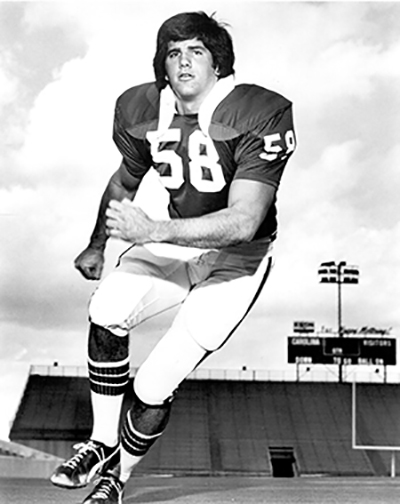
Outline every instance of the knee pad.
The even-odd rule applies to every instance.
[[[97,289],[93,294],[89,306],[89,315],[90,321],[99,326],[106,328],[118,336],[125,336],[128,332],[135,324],[135,318],[140,311],[141,301],[147,292],[151,289],[152,285],[151,279],[143,275],[137,275],[129,273],[115,271],[105,278]]]
[[[104,362],[108,363],[125,361],[129,356],[129,336],[123,337],[117,336],[107,329],[92,323],[89,330],[88,347],[88,356],[92,361],[99,362]]]

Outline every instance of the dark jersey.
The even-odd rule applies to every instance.
[[[155,84],[151,83],[129,89],[117,100],[114,125],[114,140],[122,155],[128,171],[137,178],[142,178],[151,166],[157,170],[164,185],[170,194],[169,213],[172,218],[198,217],[227,207],[229,188],[234,179],[245,179],[257,181],[278,187],[285,164],[295,148],[295,138],[292,120],[292,103],[278,94],[255,85],[239,84],[212,108],[206,131],[200,127],[198,115],[172,115],[166,127],[160,130],[160,93]],[[254,239],[274,235],[277,227],[276,216],[276,206],[274,201]]]

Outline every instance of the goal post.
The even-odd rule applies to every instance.
[[[353,378],[352,387],[352,448],[356,450],[364,450],[387,451],[391,451],[391,470],[390,474],[393,479],[396,475],[396,458],[395,456],[397,451],[400,451],[400,446],[376,445],[361,445],[357,444],[357,407],[356,386],[356,382]]]

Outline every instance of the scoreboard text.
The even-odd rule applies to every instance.
[[[373,338],[351,337],[333,337],[303,336],[294,336],[288,338],[288,363],[311,364],[334,364],[357,365],[396,365],[396,339],[392,338]]]

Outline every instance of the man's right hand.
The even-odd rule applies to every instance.
[[[95,249],[88,247],[79,254],[75,260],[74,263],[75,268],[88,280],[100,280],[103,269],[104,263],[104,254],[101,250]]]

